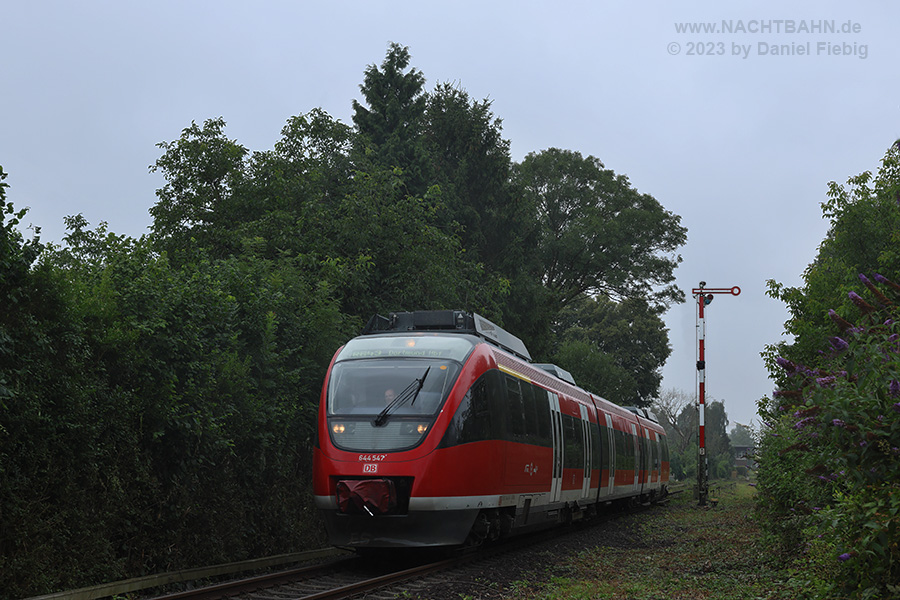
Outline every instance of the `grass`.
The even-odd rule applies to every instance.
[[[513,597],[534,600],[595,600],[599,599],[620,600],[752,600],[768,597],[778,583],[777,566],[767,563],[769,557],[760,544],[758,530],[751,518],[753,506],[754,488],[744,483],[714,493],[715,506],[699,507],[688,492],[675,496],[667,507],[654,509],[649,513],[627,518],[627,525],[633,533],[633,546],[628,548],[599,545],[577,555],[565,565],[550,565],[545,573],[531,581],[516,581]]]

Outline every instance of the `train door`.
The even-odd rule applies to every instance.
[[[560,501],[562,485],[564,444],[563,435],[562,419],[560,409],[559,399],[557,395],[548,391],[548,395],[551,417],[551,427],[553,451],[552,476],[550,498],[551,503]]]
[[[608,458],[607,462],[609,466],[608,471],[608,495],[614,494],[615,484],[616,459],[615,448],[614,432],[611,415],[605,413],[606,427],[606,434],[607,446],[604,450],[608,452]]]
[[[634,449],[634,474],[633,491],[640,492],[640,481],[639,477],[642,465],[641,440],[641,436],[638,435],[637,426],[633,423],[630,424]]]
[[[592,438],[590,434],[590,421],[587,407],[584,405],[580,405],[581,417],[581,432],[583,437],[584,459],[582,497],[585,498],[590,495],[590,489],[592,465]]]
[[[652,481],[655,483],[658,489],[661,479],[661,463],[660,436],[656,431],[650,433],[652,438],[651,442],[652,456],[651,466],[653,477]]]
[[[642,485],[642,493],[648,492],[652,481],[652,448],[651,433],[649,429],[641,426],[641,447],[642,455],[641,459],[642,471],[641,481]]]

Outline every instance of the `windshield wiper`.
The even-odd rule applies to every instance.
[[[384,425],[388,417],[395,409],[399,407],[409,399],[411,405],[414,403],[419,393],[430,370],[430,365],[421,378],[415,379],[392,401],[375,417],[374,424],[376,427]]]

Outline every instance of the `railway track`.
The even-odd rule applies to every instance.
[[[393,598],[409,587],[415,593],[436,585],[447,576],[441,573],[464,569],[469,565],[501,561],[504,555],[545,542],[552,541],[571,533],[572,529],[560,528],[521,536],[483,548],[478,551],[447,557],[435,553],[415,558],[386,554],[390,559],[372,559],[354,556],[312,566],[297,568],[156,597],[152,600],[214,600],[222,598],[241,600],[326,600],[357,597],[374,598]],[[594,519],[578,530],[609,522],[626,513],[609,513]],[[420,585],[410,583],[420,580]],[[645,509],[641,507],[628,512]]]
[[[401,563],[390,564],[382,560],[371,561],[360,557],[351,557],[320,565],[291,569],[268,574],[160,596],[152,600],[213,600],[226,597],[242,600],[269,600],[278,599],[329,600],[350,597],[407,581],[433,573],[452,568],[477,559],[479,555],[473,554],[435,560],[406,560]]]

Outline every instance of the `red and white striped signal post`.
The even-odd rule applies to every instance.
[[[699,446],[698,467],[698,493],[699,505],[703,506],[707,504],[708,492],[708,463],[705,444],[705,319],[704,310],[705,306],[711,303],[715,294],[730,294],[736,296],[740,294],[741,289],[737,286],[730,288],[705,288],[706,282],[701,281],[698,288],[692,289],[692,294],[698,303],[698,346],[699,350],[697,366],[699,383],[698,401],[699,405],[699,435],[698,442]]]

